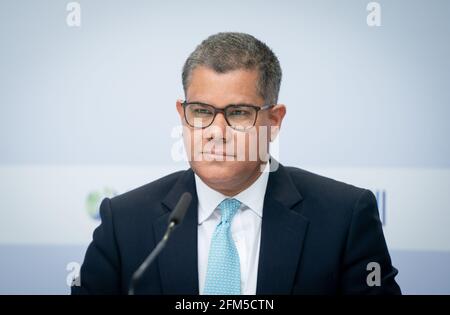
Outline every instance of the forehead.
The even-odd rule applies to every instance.
[[[186,92],[188,101],[199,101],[212,104],[218,106],[224,106],[233,103],[240,103],[259,104],[264,101],[258,92],[257,86],[259,75],[258,70],[253,70],[239,69],[230,71],[223,73],[219,73],[205,66],[198,66],[191,73],[189,85]]]

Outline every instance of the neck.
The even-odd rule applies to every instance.
[[[241,192],[245,190],[249,187],[260,177],[262,173],[261,168],[262,170],[266,163],[262,163],[257,166],[252,174],[247,179],[242,182],[241,182],[235,187],[226,187],[207,184],[210,187],[226,196],[231,197],[238,195]]]

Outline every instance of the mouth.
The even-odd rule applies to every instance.
[[[235,155],[228,154],[225,152],[217,151],[202,151],[201,154],[204,155],[214,156],[223,158],[228,157],[235,157]]]

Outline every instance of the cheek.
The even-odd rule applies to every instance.
[[[187,126],[183,126],[183,137],[185,149],[188,157],[192,158],[194,153],[195,153],[194,148],[195,139],[195,135],[192,129]]]
[[[194,159],[200,155],[202,150],[204,146],[204,141],[205,143],[207,142],[203,140],[203,133],[201,129],[194,129],[186,126],[183,130],[183,135],[184,143],[187,155],[192,159]]]
[[[245,158],[245,161],[256,161],[262,158],[265,158],[268,151],[269,143],[270,142],[269,129],[267,126],[257,126],[244,133],[238,133],[235,139],[235,151],[239,159]]]

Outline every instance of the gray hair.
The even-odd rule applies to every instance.
[[[257,90],[267,104],[277,104],[282,75],[281,67],[276,56],[270,48],[264,43],[249,34],[233,32],[222,32],[210,36],[201,43],[190,55],[183,66],[182,77],[183,88],[186,95],[192,71],[198,66],[205,66],[219,73],[225,73],[229,71],[240,69],[252,70],[256,68],[259,72],[259,78],[257,84]]]

